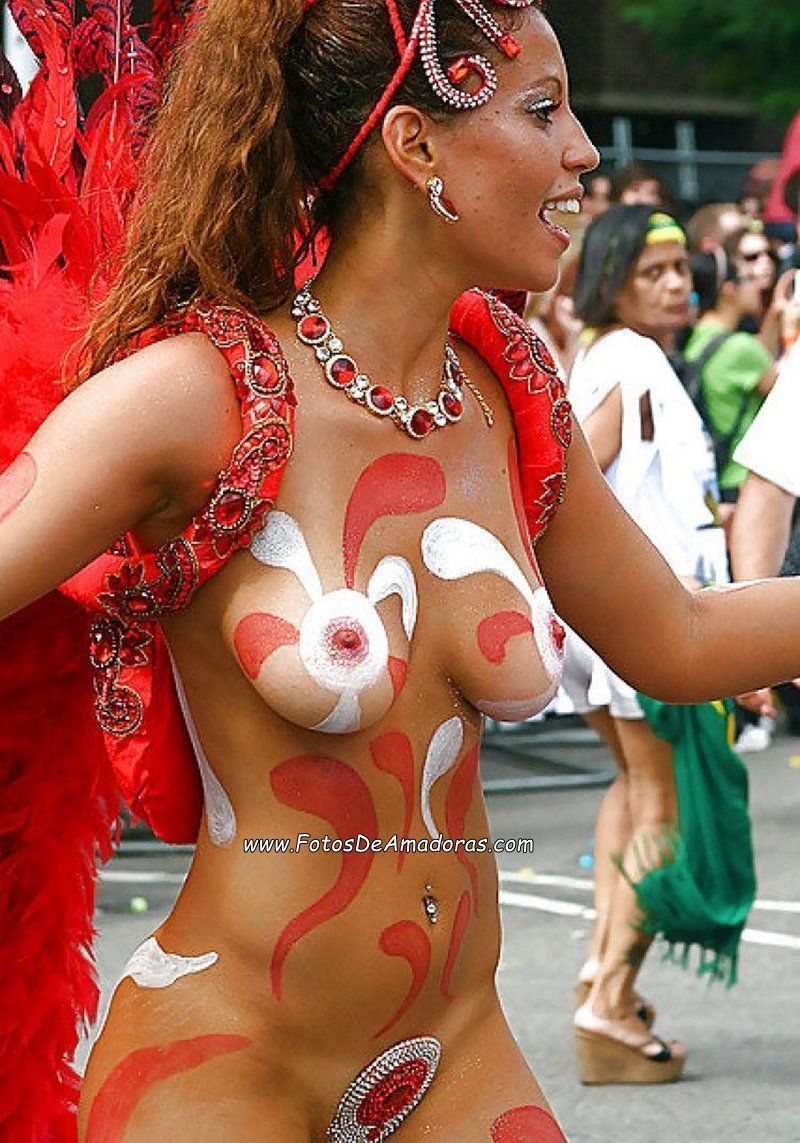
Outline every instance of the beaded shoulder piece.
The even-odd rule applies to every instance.
[[[180,315],[137,340],[135,349],[180,332],[203,332],[224,355],[234,380],[241,409],[242,435],[226,468],[218,475],[209,500],[184,531],[153,552],[141,551],[130,534],[65,585],[65,592],[92,610],[89,657],[93,675],[96,716],[127,802],[157,830],[152,808],[161,799],[167,817],[177,812],[181,821],[177,830],[169,826],[172,841],[194,830],[201,809],[196,797],[181,805],[165,786],[154,797],[148,782],[162,783],[148,763],[155,748],[187,756],[189,771],[196,770],[174,696],[168,651],[157,620],[187,606],[199,588],[238,550],[247,547],[273,504],[284,469],[292,453],[295,398],[286,362],[277,340],[262,322],[241,310],[225,305],[194,304]]]
[[[476,289],[461,295],[451,313],[450,324],[452,331],[473,347],[487,362],[503,386],[513,416],[518,452],[522,507],[532,543],[543,534],[563,498],[566,486],[567,456],[572,437],[572,411],[560,373],[547,347],[526,323],[496,296]]]

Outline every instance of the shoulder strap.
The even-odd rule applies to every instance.
[[[684,378],[684,383],[711,438],[713,444],[717,473],[720,477],[729,463],[733,445],[739,434],[746,418],[749,405],[749,397],[745,396],[741,401],[733,426],[726,434],[719,433],[712,424],[709,414],[703,386],[703,371],[705,367],[721,348],[733,335],[733,331],[723,330],[714,336],[695,360],[689,364],[689,368]]]
[[[686,389],[698,409],[704,421],[707,421],[707,411],[704,396],[702,390],[702,374],[706,365],[717,352],[732,336],[732,330],[722,330],[711,339],[697,358],[691,361],[686,361],[686,367],[683,373],[683,378]]]
[[[535,541],[543,533],[563,498],[566,482],[566,460],[572,434],[572,415],[564,384],[550,352],[529,326],[496,297],[478,290],[471,290],[460,297],[451,312],[451,329],[484,358],[503,386],[513,417],[519,457],[519,471],[523,510],[531,540]]]

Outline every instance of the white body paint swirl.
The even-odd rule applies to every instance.
[[[499,702],[488,700],[476,702],[476,706],[485,714],[502,720],[515,721],[529,716],[549,702],[557,690],[562,673],[563,651],[554,640],[553,627],[557,620],[548,594],[543,585],[533,589],[515,560],[500,540],[487,530],[471,521],[445,516],[434,521],[425,529],[422,539],[422,557],[427,568],[437,577],[449,582],[486,572],[499,575],[515,587],[527,604],[537,648],[551,684],[543,695],[532,696],[530,700]]]
[[[121,979],[130,976],[138,986],[145,988],[166,988],[184,976],[202,971],[217,963],[218,953],[212,952],[192,957],[165,952],[158,943],[155,937],[151,936],[133,953],[126,965]]]
[[[233,807],[227,794],[212,768],[203,750],[196,727],[189,708],[184,688],[174,659],[170,655],[177,695],[197,761],[203,788],[207,828],[210,840],[215,846],[225,846],[230,844],[236,835],[237,823]]]
[[[418,613],[418,599],[416,581],[410,564],[403,557],[389,556],[381,560],[369,581],[367,595],[371,603],[376,604],[393,594],[397,594],[401,600],[403,626],[408,640],[412,639]]]
[[[155,937],[151,935],[133,953],[127,962],[119,979],[113,990],[98,1027],[96,1037],[101,1034],[117,987],[126,977],[130,977],[141,988],[159,989],[169,987],[182,977],[203,971],[213,966],[218,961],[218,953],[212,952],[192,957],[187,957],[164,951]]]
[[[326,733],[343,734],[356,732],[361,726],[360,695],[388,673],[389,647],[386,630],[375,605],[395,593],[400,597],[404,630],[408,639],[412,638],[418,611],[418,597],[414,573],[408,561],[398,556],[389,556],[380,561],[370,579],[366,594],[346,588],[326,593],[299,524],[288,514],[275,510],[269,514],[264,528],[255,536],[251,546],[252,554],[266,566],[286,569],[293,573],[312,602],[300,623],[298,651],[305,668],[316,683],[337,698],[330,713],[312,729]]]
[[[455,763],[462,748],[464,733],[462,720],[458,717],[453,717],[439,726],[434,733],[429,744],[423,768],[421,783],[421,814],[428,833],[434,840],[439,834],[431,809],[430,798],[434,784],[450,770]]]
[[[255,535],[250,549],[255,558],[267,566],[289,570],[296,576],[311,600],[319,600],[323,594],[322,583],[299,525],[294,518],[274,508],[268,515],[264,528]]]

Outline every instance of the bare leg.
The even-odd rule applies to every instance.
[[[626,764],[615,722],[606,707],[583,715],[587,724],[600,735],[611,751],[619,767],[619,773],[602,800],[595,827],[594,868],[594,900],[596,915],[587,961],[581,975],[588,982],[593,981],[607,944],[611,902],[621,876],[612,859],[627,850],[631,835],[631,824]]]
[[[673,824],[676,817],[676,802],[671,747],[655,735],[644,720],[615,720],[618,735],[628,766],[628,790],[632,832],[624,858],[625,870],[636,879],[641,872],[635,860],[636,845],[640,845],[655,858],[656,848],[652,841],[665,827]],[[640,917],[634,891],[624,878],[617,876],[608,921],[608,938],[590,997],[591,1010],[595,1016],[614,1021],[620,1031],[642,1039],[642,1026],[635,1012],[634,984],[652,940],[635,930]]]

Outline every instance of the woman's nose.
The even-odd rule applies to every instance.
[[[592,143],[581,123],[573,113],[572,118],[573,130],[572,135],[565,150],[564,159],[564,168],[581,173],[586,173],[599,167],[600,159],[599,153]]]

